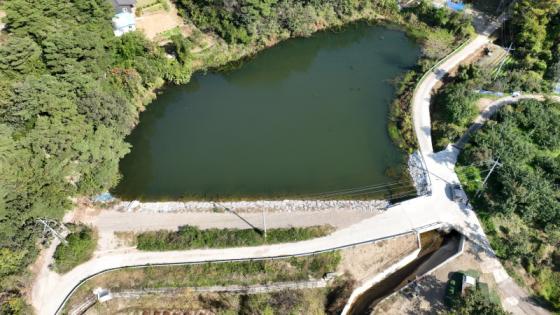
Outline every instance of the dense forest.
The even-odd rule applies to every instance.
[[[458,171],[462,182],[484,223],[486,232],[498,257],[503,259],[511,274],[518,277],[518,280],[526,285],[531,285],[536,292],[556,309],[560,309],[560,189],[560,103],[549,101],[526,100],[505,107],[477,133],[461,155]],[[486,188],[481,186],[482,180],[496,159],[500,164],[489,178]],[[483,190],[481,194],[477,196],[477,190]]]
[[[532,92],[543,92],[550,91],[553,83],[557,82],[560,78],[560,0],[520,0],[514,4],[511,18],[500,35],[504,47],[512,46],[513,59],[506,67],[506,71],[494,82],[489,87],[495,90],[507,92],[513,90]]]
[[[112,187],[118,180],[118,161],[129,151],[129,145],[124,142],[124,137],[135,124],[139,111],[150,99],[150,91],[167,80],[176,80],[170,74],[180,66],[176,61],[167,59],[161,51],[137,33],[119,38],[114,37],[111,26],[112,6],[107,0],[84,0],[66,1],[46,0],[30,2],[22,0],[12,0],[3,3],[7,33],[6,40],[0,44],[0,247],[0,288],[2,292],[0,313],[22,312],[23,304],[17,293],[26,285],[21,273],[36,255],[36,240],[41,230],[34,219],[43,217],[59,219],[72,204],[71,197],[94,194]]]

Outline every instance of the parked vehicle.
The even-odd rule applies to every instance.
[[[463,190],[459,184],[452,184],[451,187],[451,196],[452,200],[465,204],[468,202],[468,198],[466,194]]]

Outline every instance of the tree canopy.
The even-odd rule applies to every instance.
[[[4,2],[7,38],[0,46],[0,247],[0,273],[2,277],[0,287],[3,292],[17,292],[21,279],[15,276],[35,257],[34,244],[38,229],[34,219],[41,217],[59,218],[70,205],[70,197],[98,193],[115,185],[119,179],[118,162],[130,150],[124,139],[134,125],[147,93],[162,83],[163,79],[174,80],[171,70],[180,66],[177,61],[165,58],[163,52],[139,34],[133,33],[117,38],[112,34],[111,20],[114,10],[108,0],[37,1],[10,0]],[[0,298],[2,314],[14,312],[22,305],[9,294]]]
[[[552,305],[556,310],[560,309],[560,276],[558,260],[559,256],[560,236],[558,232],[560,225],[560,147],[560,103],[549,101],[524,100],[516,104],[503,107],[494,118],[481,130],[477,132],[460,157],[460,166],[458,172],[464,186],[471,195],[475,195],[475,191],[481,188],[480,179],[486,175],[493,160],[497,160],[501,163],[491,175],[482,195],[473,201],[485,224],[485,230],[498,257],[514,268],[524,268],[527,275],[534,277],[534,290]]]

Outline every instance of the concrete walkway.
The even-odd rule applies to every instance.
[[[459,50],[450,56],[426,76],[422,82],[418,86],[413,97],[413,101],[412,107],[414,127],[421,153],[425,155],[433,153],[431,134],[430,101],[432,96],[432,92],[434,88],[448,72],[460,65],[462,61],[466,59],[484,46],[490,42],[489,36],[498,29],[501,24],[506,20],[506,16],[504,14],[496,20],[491,22],[489,26],[480,34]]]
[[[212,228],[227,228],[248,229],[255,228],[260,229],[264,228],[262,212],[243,212],[239,213],[227,212],[222,213],[204,212],[159,213],[143,212],[133,212],[129,213],[111,210],[105,210],[97,215],[80,218],[74,222],[90,225],[96,228],[99,238],[95,256],[117,249],[124,243],[115,236],[115,232],[130,232],[134,233],[161,230],[177,230],[180,226],[189,225],[196,226],[203,229]],[[324,211],[306,211],[278,212],[266,213],[267,228],[305,227],[319,225],[330,225],[337,229],[341,229],[381,213],[380,210],[365,211],[349,210],[328,210]]]

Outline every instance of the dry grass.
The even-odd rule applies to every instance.
[[[418,248],[417,237],[413,234],[412,234],[372,244],[360,246],[342,251],[342,260],[339,269],[340,272],[347,272],[359,282],[360,282],[372,277],[398,261]]]
[[[172,287],[177,288],[219,285],[239,285],[262,284],[289,281],[298,281],[321,278],[326,272],[335,271],[340,260],[340,254],[336,252],[312,256],[269,261],[221,263],[179,266],[152,267],[132,268],[109,272],[98,276],[85,282],[70,299],[67,305],[75,305],[91,294],[92,290],[97,287],[103,287],[115,291],[127,289]]]

